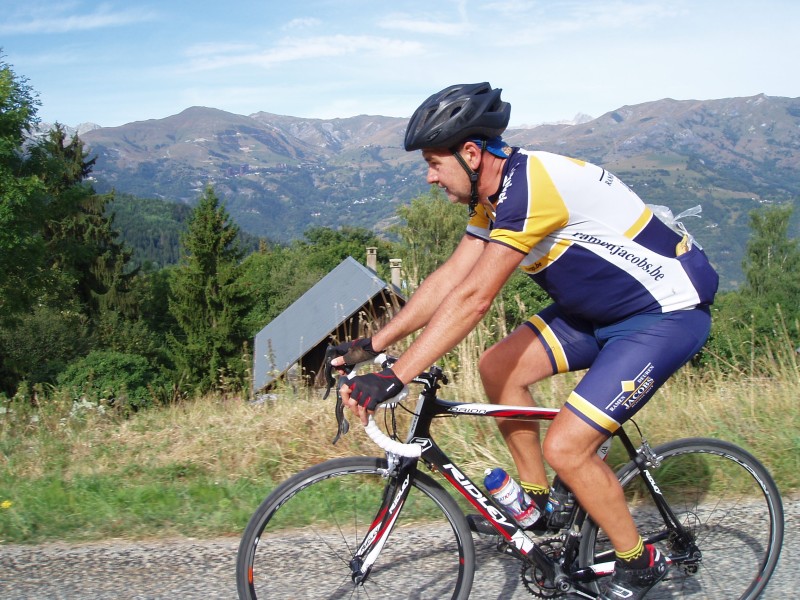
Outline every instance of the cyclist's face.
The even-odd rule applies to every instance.
[[[430,184],[435,184],[444,190],[449,200],[454,203],[468,204],[470,200],[471,188],[468,174],[449,150],[431,149],[422,150],[422,155],[428,166],[426,181]]]

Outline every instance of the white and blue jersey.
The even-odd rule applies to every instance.
[[[495,205],[495,215],[481,205],[466,227],[469,234],[514,248],[525,255],[520,268],[533,278],[565,313],[602,325],[644,312],[669,312],[712,302],[719,278],[698,246],[679,249],[683,237],[660,221],[636,194],[611,173],[593,164],[546,152],[516,150],[506,162],[502,187]]]
[[[566,407],[599,431],[611,433],[643,407],[655,390],[702,347],[711,328],[708,304],[712,303],[719,279],[703,251],[686,236],[678,233],[662,222],[644,202],[615,176],[597,165],[546,152],[515,149],[504,165],[502,188],[493,203],[494,212],[479,204],[467,227],[467,233],[492,243],[501,243],[524,254],[520,267],[548,293],[555,303],[526,322],[545,346],[554,373],[589,369],[566,402]]]

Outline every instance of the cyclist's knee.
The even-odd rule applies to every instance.
[[[547,462],[553,469],[557,473],[562,473],[566,474],[580,467],[582,461],[581,456],[582,452],[580,446],[576,446],[575,442],[567,436],[554,435],[555,432],[550,431],[545,438],[542,448],[544,457]]]
[[[556,472],[567,474],[585,468],[588,461],[592,460],[596,455],[596,449],[602,441],[604,436],[587,425],[572,413],[562,411],[549,430],[542,447],[544,458]]]

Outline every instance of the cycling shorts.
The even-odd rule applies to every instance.
[[[566,407],[595,429],[611,434],[641,409],[664,382],[700,350],[708,338],[711,323],[710,312],[707,306],[665,313],[648,313],[638,314],[611,325],[600,326],[566,315],[555,305],[551,305],[526,322],[543,344],[550,359],[554,374],[589,369],[568,399]]]

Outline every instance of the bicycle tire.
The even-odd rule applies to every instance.
[[[779,491],[768,471],[748,452],[730,443],[712,439],[695,438],[673,441],[653,449],[662,460],[659,468],[650,470],[655,483],[682,525],[690,530],[703,558],[696,570],[689,564],[678,561],[670,566],[667,577],[648,593],[648,600],[686,598],[718,598],[747,600],[758,598],[767,584],[777,564],[784,536],[784,514]],[[617,472],[637,526],[646,543],[664,537],[665,525],[633,462],[629,462]],[[579,557],[581,566],[613,560],[613,549],[603,531],[588,518],[585,526]],[[679,551],[667,537],[654,543],[668,557],[676,557]]]
[[[257,509],[243,533],[237,556],[237,589],[241,600],[268,600],[291,597],[337,598],[451,598],[461,600],[468,598],[474,576],[475,556],[473,541],[465,516],[451,496],[429,476],[419,472],[415,475],[409,495],[391,535],[363,585],[353,584],[349,563],[380,507],[386,482],[379,471],[386,468],[386,459],[363,457],[348,457],[329,460],[295,475],[277,487]]]

